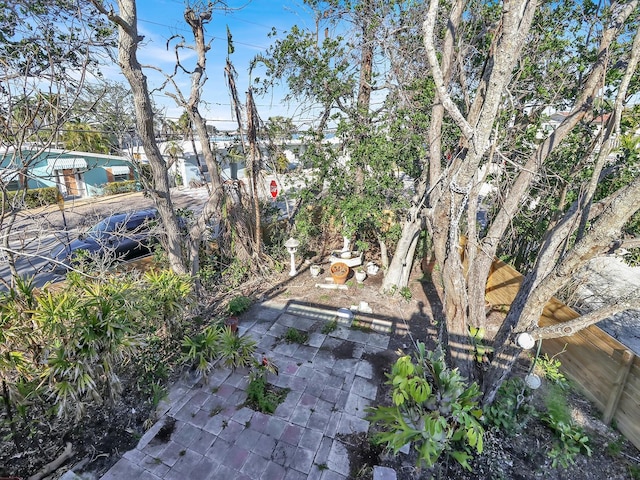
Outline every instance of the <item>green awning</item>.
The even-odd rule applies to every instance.
[[[85,158],[56,158],[52,159],[47,159],[48,168],[54,170],[80,169],[87,169],[87,164]]]
[[[116,165],[118,166],[108,166],[102,167],[108,170],[110,170],[113,175],[129,175],[130,173],[130,167],[125,165],[124,166],[120,165]]]

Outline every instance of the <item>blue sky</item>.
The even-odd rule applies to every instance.
[[[225,81],[224,72],[227,50],[226,29],[228,24],[232,34],[235,50],[231,58],[238,74],[237,81],[239,95],[244,104],[249,80],[248,70],[251,59],[257,54],[265,51],[273,40],[267,37],[274,26],[280,34],[295,24],[313,29],[313,19],[301,0],[280,1],[276,0],[250,0],[241,1],[229,0],[228,5],[236,10],[226,13],[214,10],[213,19],[207,26],[207,38],[213,40],[207,59],[207,70],[208,80],[205,86],[203,97],[205,104],[201,106],[201,111],[206,118],[219,129],[235,129],[236,125],[232,118],[229,93]],[[141,64],[149,64],[168,72],[174,69],[174,52],[166,49],[167,39],[174,35],[184,35],[186,42],[191,43],[191,33],[183,18],[184,4],[183,0],[138,0],[139,33],[145,36],[138,53]],[[294,117],[298,115],[294,108],[288,108],[280,102],[285,93],[281,90],[268,97],[255,97],[262,120],[274,115]],[[155,102],[163,108],[167,117],[176,118],[182,113],[173,100],[163,95],[154,95]],[[163,76],[149,68],[146,72],[151,88],[158,85]],[[189,78],[183,77],[179,83],[186,97],[189,92]],[[115,66],[108,76],[123,79]]]

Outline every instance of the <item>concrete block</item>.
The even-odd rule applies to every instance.
[[[378,466],[374,466],[373,473],[373,480],[396,480],[397,476],[396,471],[392,469],[387,467]]]
[[[350,472],[350,463],[346,447],[338,440],[334,440],[331,447],[327,461],[327,465],[330,470],[346,477],[348,477]]]

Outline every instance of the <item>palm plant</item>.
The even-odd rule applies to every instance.
[[[154,293],[151,295],[145,295],[148,301],[153,303],[153,305],[148,305],[150,312],[156,312],[156,319],[172,327],[176,327],[176,322],[190,302],[192,290],[192,280],[187,276],[181,276],[167,270],[161,271],[151,270],[145,273],[144,278],[148,286],[148,291]]]
[[[220,356],[220,343],[221,331],[219,327],[211,325],[205,328],[201,333],[197,334],[192,337],[186,336],[182,343],[183,351],[182,360],[191,363],[197,372],[205,378],[205,382],[212,365],[212,362]]]
[[[220,340],[220,355],[225,365],[234,369],[241,367],[249,367],[255,364],[256,360],[253,356],[256,348],[256,342],[251,338],[247,336],[239,336],[234,333],[230,327],[224,327],[221,333]]]
[[[82,291],[48,293],[39,298],[39,307],[34,315],[36,322],[46,327],[51,341],[50,350],[44,359],[45,364],[41,378],[54,399],[58,416],[67,416],[73,413],[77,420],[83,416],[88,403],[108,399],[113,403],[122,391],[118,370],[142,343],[140,336],[135,333],[129,319],[131,314],[123,294],[108,286],[87,283]]]

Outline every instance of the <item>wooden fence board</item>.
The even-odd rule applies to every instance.
[[[640,424],[638,421],[638,412],[640,408],[638,398],[638,393],[629,396],[625,390],[621,398],[613,418],[619,431],[627,438],[633,442],[637,448],[640,448],[638,441],[640,438]]]
[[[640,401],[640,368],[635,361],[631,368],[629,374],[626,384],[626,392],[638,401]],[[635,360],[639,360],[637,356]]]
[[[613,416],[621,433],[640,449],[640,358],[635,355],[624,386],[617,387],[614,383],[622,366],[623,353],[627,348],[596,326],[591,326],[571,336],[544,340],[541,350],[551,356],[561,353],[557,358],[561,361],[561,370],[599,409],[604,410],[608,404],[615,405],[615,399],[611,399],[617,388],[621,389],[618,403],[613,411]],[[515,298],[523,278],[521,274],[504,262],[495,261],[487,284],[486,299],[494,308],[509,307]],[[553,297],[545,307],[539,322],[540,326],[554,325],[577,318],[580,314]]]

